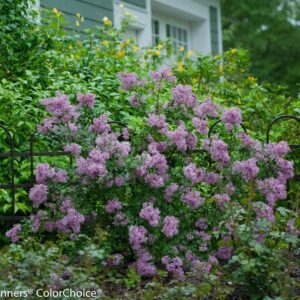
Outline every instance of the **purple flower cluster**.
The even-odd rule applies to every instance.
[[[233,127],[235,126],[239,126],[242,122],[241,110],[238,108],[228,108],[230,109],[225,109],[223,112],[222,117],[221,119],[225,126],[228,131],[232,131]]]
[[[201,206],[204,202],[204,200],[200,195],[199,191],[193,191],[189,189],[185,189],[182,194],[181,198],[182,202],[186,203],[187,204],[193,209],[195,209]]]
[[[109,200],[106,205],[105,207],[105,211],[110,214],[114,213],[122,209],[122,203],[118,200],[116,199],[112,199],[114,200]]]
[[[144,177],[145,182],[149,184],[150,186],[155,188],[162,187],[168,178],[167,174],[168,168],[166,157],[158,151],[154,151],[154,153],[150,153],[144,152],[141,157],[142,164],[136,168],[136,175],[142,177]]]
[[[176,77],[173,75],[172,70],[171,68],[164,68],[158,71],[154,71],[150,72],[151,79],[157,82],[159,82],[163,80],[167,80],[165,81],[172,83],[176,80]]]
[[[47,201],[48,192],[48,188],[46,185],[42,184],[38,184],[36,185],[30,189],[29,196],[29,197],[33,204],[33,207],[37,207],[41,204]]]
[[[136,262],[136,268],[138,273],[143,276],[152,276],[156,275],[157,271],[156,267],[155,266],[151,261],[153,258],[152,256],[147,250],[143,249],[137,252],[137,254],[138,258]]]
[[[15,224],[10,230],[5,233],[5,236],[11,239],[12,241],[12,242],[16,243],[20,238],[18,235],[21,230],[21,225],[19,224]]]
[[[190,164],[183,168],[183,170],[184,176],[194,184],[196,184],[202,182],[209,184],[214,184],[218,182],[221,178],[222,177],[218,174],[212,172],[208,172],[205,170],[201,168],[197,168],[195,164],[194,163],[190,163]]]
[[[226,194],[217,194],[212,197],[216,200],[216,201],[218,205],[218,207],[222,210],[223,210],[225,206],[224,205],[224,204],[229,202],[230,201],[230,197]]]
[[[108,123],[108,115],[106,114],[104,114],[99,117],[100,118],[95,118],[92,125],[89,129],[89,131],[94,132],[98,134],[105,133],[107,133],[111,131],[111,128],[109,124]]]
[[[75,109],[71,104],[67,95],[63,95],[58,92],[57,92],[55,97],[47,99],[44,99],[39,102],[46,107],[46,111],[53,115],[54,117],[53,121],[59,122],[57,121],[59,120],[64,122],[68,122],[74,119],[78,118],[78,114]]]
[[[93,93],[81,94],[83,93],[78,93],[77,95],[77,99],[79,107],[84,106],[86,106],[91,109],[94,107],[96,101],[95,100],[95,95]]]
[[[286,199],[286,189],[285,182],[283,182],[279,179],[275,178],[271,177],[273,178],[269,178],[262,180],[258,180],[257,185],[258,183],[258,189],[261,193],[261,194],[265,195],[268,201],[269,205],[273,207],[276,200],[282,200]]]
[[[163,115],[158,116],[154,114],[150,114],[148,118],[148,124],[152,127],[156,127],[158,129],[163,129],[167,127],[166,121],[166,117]]]
[[[208,117],[217,118],[219,114],[218,113],[218,105],[213,103],[209,97],[207,97],[204,102],[203,102],[199,105],[195,106],[195,107],[193,110],[196,116],[200,118],[200,119],[204,119]]]
[[[138,215],[142,218],[148,221],[151,226],[154,227],[158,226],[158,225],[160,221],[160,211],[158,208],[154,208],[153,205],[153,203],[149,202],[147,203],[143,203],[143,207]]]
[[[240,174],[243,180],[248,181],[252,180],[256,178],[259,172],[259,169],[256,164],[257,160],[253,158],[243,161],[236,161],[233,166],[233,172],[236,173]]]
[[[192,92],[192,90],[191,86],[187,85],[180,85],[182,84],[178,85],[174,88],[172,90],[172,94],[174,101],[174,106],[182,105],[183,104],[189,107],[195,107],[196,103],[197,103],[197,99],[196,95]]]
[[[36,179],[37,183],[44,184],[48,181],[51,181],[59,183],[66,183],[68,179],[68,177],[66,171],[61,169],[55,169],[51,167],[50,166],[50,165],[46,163],[44,164],[38,164],[36,168]]]
[[[81,146],[75,143],[73,143],[65,145],[63,149],[64,149],[65,152],[69,152],[70,153],[77,157],[78,156],[81,154],[82,148]]]
[[[55,226],[58,231],[60,232],[67,233],[71,232],[73,234],[78,234],[80,231],[81,225],[85,220],[84,216],[77,211],[77,210],[73,208],[68,208],[67,213],[61,220],[57,221]]]
[[[172,216],[167,216],[164,218],[163,225],[164,223],[162,231],[168,238],[171,238],[179,233],[178,228],[179,221],[176,217]]]
[[[120,80],[122,84],[121,87],[122,90],[131,90],[135,87],[141,84],[137,77],[136,73],[132,73],[120,72],[117,75],[117,76]]]
[[[273,210],[273,207],[270,206],[262,202],[256,202],[253,204],[254,208],[254,209],[258,218],[264,218],[271,222],[274,222],[275,218]]]
[[[176,183],[172,183],[171,185],[166,188],[165,193],[165,198],[167,202],[172,202],[174,194],[178,189],[179,187]]]
[[[282,141],[278,143],[271,143],[266,145],[265,149],[266,153],[271,157],[269,158],[276,159],[282,157],[290,152],[290,148],[286,142],[284,141]]]
[[[192,120],[192,122],[195,128],[200,134],[205,135],[208,133],[208,121],[205,119],[201,119],[197,117],[194,117]]]
[[[169,137],[172,142],[176,146],[179,151],[184,152],[188,150],[194,150],[197,142],[197,140],[196,136],[186,130],[186,128],[183,122],[182,121],[175,131],[169,131],[165,134]]]
[[[228,145],[217,137],[214,137],[211,141],[208,139],[203,140],[202,145],[204,149],[208,151],[210,155],[212,160],[219,162],[221,166],[227,165],[230,161],[230,157],[228,151]]]
[[[142,249],[142,245],[148,241],[148,237],[147,236],[148,232],[147,231],[143,226],[139,226],[131,225],[129,228],[129,242],[132,248],[132,249],[137,251]]]
[[[166,266],[166,270],[170,273],[172,273],[177,279],[181,281],[185,280],[185,275],[183,269],[183,262],[181,258],[179,257],[170,258],[169,256],[164,256],[161,261]]]
[[[219,248],[216,253],[217,258],[224,260],[229,260],[232,255],[234,249],[232,248],[234,247],[223,246]]]

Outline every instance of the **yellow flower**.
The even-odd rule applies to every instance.
[[[180,47],[179,50],[181,52],[182,52],[186,49],[184,47]]]
[[[78,13],[76,13],[76,17],[79,18],[82,16]]]
[[[158,48],[159,50],[163,48],[163,45],[162,44],[158,44],[157,46],[157,50]]]
[[[191,50],[190,49],[187,53],[187,55],[188,57],[193,55],[193,51]]]
[[[231,54],[234,54],[238,52],[238,50],[234,48],[230,50]]]
[[[122,58],[125,54],[125,52],[126,51],[123,50],[119,51],[116,55],[116,56],[118,59]]]
[[[80,26],[80,23],[77,19],[76,22],[76,26]]]
[[[153,50],[151,49],[147,49],[146,53],[148,54],[152,54],[153,52]]]
[[[107,17],[103,17],[102,22],[103,20],[104,25],[108,26],[112,26],[112,24],[111,20]]]
[[[248,76],[248,80],[252,82],[256,80],[255,77],[250,76],[249,78]]]
[[[53,8],[52,12],[53,10],[53,12],[57,17],[61,15],[61,13],[57,8]]]
[[[134,45],[133,47],[133,51],[136,52],[138,52],[139,48],[137,45]]]
[[[102,45],[107,46],[109,45],[109,41],[107,40],[103,40],[102,43]]]
[[[179,62],[178,65],[178,71],[181,72],[184,70],[184,66],[183,62]]]
[[[196,84],[198,81],[198,79],[197,78],[193,78],[192,80],[192,84]]]
[[[161,52],[159,51],[161,50],[155,50],[154,53],[154,55],[159,56]]]

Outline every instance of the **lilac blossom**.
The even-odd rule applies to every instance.
[[[143,207],[138,215],[142,218],[148,221],[151,226],[154,227],[158,226],[158,225],[160,221],[160,212],[158,208],[155,208],[153,207],[153,203],[147,202],[149,203],[143,203]]]
[[[212,197],[216,200],[216,201],[219,208],[222,210],[225,208],[225,203],[228,203],[230,201],[230,197],[225,193],[226,194],[217,194]]]
[[[195,128],[200,134],[205,135],[208,133],[208,124],[207,120],[201,119],[197,117],[194,117],[192,120],[192,122]]]
[[[78,212],[78,211],[73,208],[71,208],[67,210],[67,215],[62,218],[62,219],[57,221],[56,223],[56,227],[58,231],[65,233],[69,233],[70,232],[76,234],[78,234],[80,231],[81,225],[85,220],[84,216]]]
[[[225,126],[228,131],[230,131],[232,130],[234,125],[241,125],[242,121],[241,110],[238,108],[228,108],[230,109],[225,109],[223,112],[222,117],[221,119]]]
[[[224,260],[228,260],[232,255],[233,251],[233,247],[223,246],[219,248],[216,253],[217,258]]]
[[[171,238],[179,233],[178,228],[179,221],[176,217],[172,216],[166,216],[163,221],[164,225],[162,231],[168,238]]]
[[[147,231],[143,226],[139,226],[131,225],[129,228],[129,242],[133,250],[139,250],[143,247],[141,246],[148,241],[147,232]]]
[[[48,188],[46,185],[42,184],[38,184],[36,185],[30,189],[29,196],[29,197],[33,204],[33,207],[38,207],[38,206],[46,201],[47,201],[48,192]]]
[[[111,200],[109,200],[106,205],[105,208],[106,212],[110,214],[114,213],[122,209],[122,204],[119,200],[115,199]]]
[[[183,269],[183,262],[181,258],[179,257],[171,258],[168,256],[166,256],[162,258],[162,263],[166,266],[166,270],[174,275],[177,279],[181,281],[185,280],[185,275]]]
[[[153,258],[151,254],[146,250],[142,249],[144,250],[139,251],[138,254],[138,258],[136,264],[136,268],[138,273],[142,276],[152,276],[156,275],[157,271],[156,267],[155,266],[151,261]]]
[[[70,121],[71,119],[79,117],[78,116],[78,115],[75,111],[74,107],[71,104],[67,95],[63,95],[58,92],[57,92],[55,97],[47,99],[44,99],[39,102],[46,107],[46,111],[53,115],[54,117],[59,118],[63,121],[66,122]]]
[[[193,209],[195,209],[202,205],[204,202],[204,200],[200,195],[199,191],[193,191],[189,189],[186,189],[183,193],[181,197],[182,202],[183,202],[187,204]]]
[[[282,157],[290,152],[290,148],[287,143],[288,142],[282,141],[278,142],[280,143],[271,143],[266,145],[265,148],[266,153],[273,159],[279,158]]]
[[[19,224],[14,224],[12,228],[8,231],[5,234],[6,237],[10,238],[13,243],[15,243],[21,238],[18,235],[21,230],[21,225]]]
[[[150,75],[152,79],[153,80],[157,82],[158,82],[164,79],[165,80],[171,83],[173,83],[174,82],[176,78],[172,73],[172,69],[170,68],[165,68],[158,71],[154,71],[150,72]]]
[[[204,149],[208,151],[212,159],[213,160],[218,162],[222,165],[226,165],[230,162],[230,157],[228,153],[228,145],[217,137],[214,137],[211,141],[207,139],[203,140],[202,145]]]
[[[165,193],[165,198],[167,202],[172,202],[173,196],[174,198],[174,193],[178,190],[179,186],[175,183],[172,183],[171,185],[166,188]]]
[[[77,100],[79,104],[79,106],[87,106],[89,108],[93,108],[95,104],[95,94],[91,93],[84,94],[80,93],[77,93]]]
[[[243,180],[248,181],[252,180],[256,178],[259,172],[259,169],[256,164],[257,160],[253,158],[251,159],[250,159],[242,161],[236,161],[233,166],[233,172],[235,173],[239,173],[241,176]]]
[[[286,193],[286,189],[285,182],[283,182],[279,179],[273,177],[262,180],[258,180],[257,182],[258,186],[258,190],[259,190],[261,194],[265,195],[267,199],[270,206],[274,206],[275,201],[278,200],[282,200],[286,199],[287,194]]]
[[[195,106],[193,110],[196,116],[200,118],[201,119],[208,117],[217,118],[218,116],[218,105],[213,103],[209,97],[207,97],[204,102],[203,102],[199,105]]]
[[[195,106],[197,102],[197,98],[195,94],[192,91],[192,90],[191,86],[178,84],[175,88],[172,89],[172,94],[174,101],[174,106],[177,106],[183,104],[189,107],[193,107]]]
[[[63,149],[64,149],[65,152],[69,152],[70,153],[77,157],[78,156],[81,154],[82,148],[81,146],[75,143],[73,143],[65,145]]]
[[[163,115],[158,116],[158,115],[153,114],[149,114],[148,119],[148,124],[152,127],[156,127],[158,129],[166,128],[167,124],[166,123],[166,117]]]
[[[122,84],[121,87],[122,90],[132,90],[132,89],[140,84],[138,79],[136,73],[132,73],[120,72],[117,75],[117,76],[120,80]]]
[[[98,118],[94,118],[93,120],[93,124],[89,129],[89,131],[94,132],[99,134],[102,133],[107,133],[111,131],[111,128],[109,124],[108,123],[108,116],[107,114],[103,114]]]

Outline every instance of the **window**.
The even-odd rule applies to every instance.
[[[160,38],[159,21],[155,20],[152,20],[152,44],[155,45],[159,43]]]
[[[166,36],[172,41],[173,49],[174,47],[174,52],[177,53],[177,52],[180,47],[184,47],[185,51],[187,50],[188,46],[188,32],[186,29],[175,26],[168,24],[166,26]]]
[[[211,51],[213,55],[219,54],[219,39],[218,20],[218,12],[216,7],[210,7],[210,25],[211,43]]]

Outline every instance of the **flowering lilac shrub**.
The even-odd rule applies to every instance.
[[[176,79],[169,69],[149,73],[147,78],[140,79],[135,73],[119,73],[120,92],[132,107],[134,118],[138,119],[141,128],[111,121],[109,112],[94,116],[93,109],[96,100],[93,94],[77,94],[76,100],[57,92],[56,97],[40,101],[50,115],[38,126],[39,132],[57,143],[74,158],[74,164],[67,170],[58,169],[46,164],[39,164],[36,169],[36,184],[30,191],[29,196],[36,211],[31,216],[31,232],[58,232],[74,239],[84,227],[84,223],[92,215],[108,232],[110,243],[105,266],[112,267],[124,262],[132,263],[141,276],[154,276],[160,267],[182,281],[190,271],[198,278],[218,268],[218,264],[230,259],[240,241],[241,227],[258,243],[264,244],[276,219],[276,212],[280,202],[286,198],[286,181],[293,177],[293,163],[283,158],[290,150],[286,142],[263,145],[241,130],[242,117],[240,109],[234,108],[226,109],[208,97],[201,101],[189,85],[176,85]],[[220,133],[207,137],[209,125],[221,118]],[[15,242],[19,239],[21,227],[17,225],[6,234]],[[291,219],[287,226],[291,232],[296,232]]]

